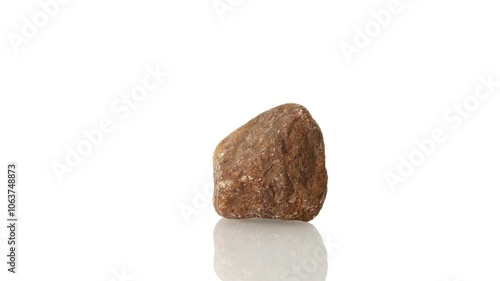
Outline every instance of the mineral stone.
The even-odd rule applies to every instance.
[[[327,172],[325,166],[325,151],[322,133],[318,125],[306,108],[297,104],[283,104],[260,114],[233,132],[220,142],[216,148],[213,156],[214,176],[214,206],[217,213],[223,217],[232,219],[255,218],[272,218],[276,219],[310,221],[318,214],[322,207],[327,193]]]

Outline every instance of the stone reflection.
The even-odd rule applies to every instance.
[[[213,236],[215,252],[214,259],[214,270],[222,281],[233,281],[237,280],[248,281],[284,280],[291,281],[300,281],[304,280],[313,281],[325,280],[328,268],[327,253],[322,237],[313,225],[309,223],[294,221],[264,220],[260,219],[233,220],[221,219],[215,227]]]

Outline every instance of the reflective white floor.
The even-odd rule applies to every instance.
[[[214,269],[219,278],[224,281],[242,280],[249,281],[276,280],[302,280],[321,281],[325,280],[328,269],[328,254],[321,235],[312,224],[303,222],[291,222],[254,219],[248,220],[235,220],[221,219],[214,228]]]

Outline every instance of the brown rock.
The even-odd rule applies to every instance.
[[[306,108],[297,104],[284,104],[264,112],[233,132],[219,143],[215,150],[213,157],[214,171],[214,207],[218,214],[226,218],[274,218],[286,220],[297,220],[308,221],[313,219],[319,212],[322,207],[327,191],[327,172],[325,166],[325,155],[323,138],[321,130]]]

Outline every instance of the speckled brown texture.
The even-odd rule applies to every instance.
[[[318,125],[305,107],[297,104],[284,104],[264,112],[233,132],[219,143],[215,150],[213,157],[214,171],[214,207],[218,214],[226,218],[273,218],[287,220],[295,220],[310,221],[318,214],[322,207],[327,191],[327,174],[325,166],[325,153],[322,133]]]

